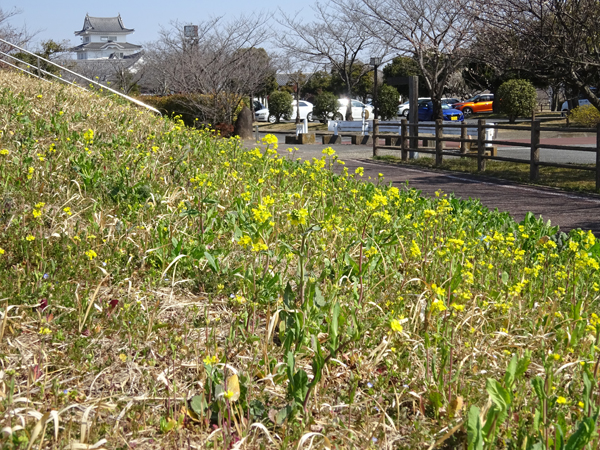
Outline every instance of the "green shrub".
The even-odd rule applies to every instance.
[[[316,97],[314,105],[313,114],[314,116],[319,118],[323,121],[327,120],[327,118],[332,118],[338,110],[339,106],[337,96],[330,92],[323,92]]]
[[[269,97],[269,111],[270,115],[274,115],[278,124],[282,118],[291,116],[292,112],[292,105],[293,99],[292,95],[288,92],[284,91],[274,91]]]
[[[378,103],[378,112],[382,120],[388,120],[394,118],[397,114],[398,110],[399,94],[396,88],[384,84],[379,90],[377,95]]]
[[[200,109],[192,107],[186,95],[182,94],[173,94],[175,95],[163,96],[145,96],[139,99],[143,102],[156,108],[164,115],[169,117],[178,116],[183,120],[186,125],[190,126],[194,126],[196,119],[204,123],[205,119]]]
[[[232,125],[235,121],[243,105],[243,101],[237,95],[224,92],[216,95],[202,94],[176,94],[165,96],[147,96],[139,97],[140,101],[155,107],[164,115],[170,117],[179,116],[187,126],[200,126],[208,124],[225,124]]]
[[[592,105],[582,105],[584,106],[579,106],[570,111],[568,115],[570,121],[586,127],[593,127],[597,126],[600,122],[600,113],[597,108]]]
[[[508,115],[510,123],[514,123],[517,117],[526,117],[530,116],[537,106],[537,94],[535,88],[529,81],[520,79],[514,79],[505,82],[500,86],[496,94],[499,104],[499,111]]]

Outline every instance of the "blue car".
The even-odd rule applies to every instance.
[[[459,110],[455,109],[449,104],[442,103],[443,119],[445,121],[451,121],[462,122],[464,121],[464,117],[463,113]],[[419,105],[418,113],[418,117],[419,121],[433,121],[433,107],[432,102],[425,102]]]

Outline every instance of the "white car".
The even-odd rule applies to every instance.
[[[365,104],[357,100],[353,99],[351,101],[352,116],[353,120],[361,120],[364,114],[366,119],[373,119],[373,106]],[[332,118],[334,120],[344,120],[345,118],[348,102],[348,98],[342,98],[338,100],[338,104],[339,108]]]
[[[300,115],[300,119],[303,120],[306,118],[309,122],[313,122],[313,104],[304,100],[300,100],[299,103]],[[276,117],[270,114],[268,108],[264,108],[255,112],[255,121],[267,121],[271,123],[276,123]],[[292,112],[291,116],[282,118],[284,120],[296,120],[297,108],[295,99],[292,103]]]

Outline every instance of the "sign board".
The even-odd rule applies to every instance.
[[[198,37],[198,26],[196,25],[188,25],[184,26],[184,37],[189,38],[194,38]]]

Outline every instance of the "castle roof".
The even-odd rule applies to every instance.
[[[116,17],[92,17],[86,14],[82,30],[73,32],[78,36],[83,36],[92,33],[130,33],[134,32],[134,29],[129,29],[124,27],[122,19],[120,15]]]
[[[73,47],[69,50],[75,52],[82,51],[99,51],[108,49],[125,50],[134,50],[141,49],[142,46],[124,42],[91,42],[89,43],[81,44],[75,47]]]

